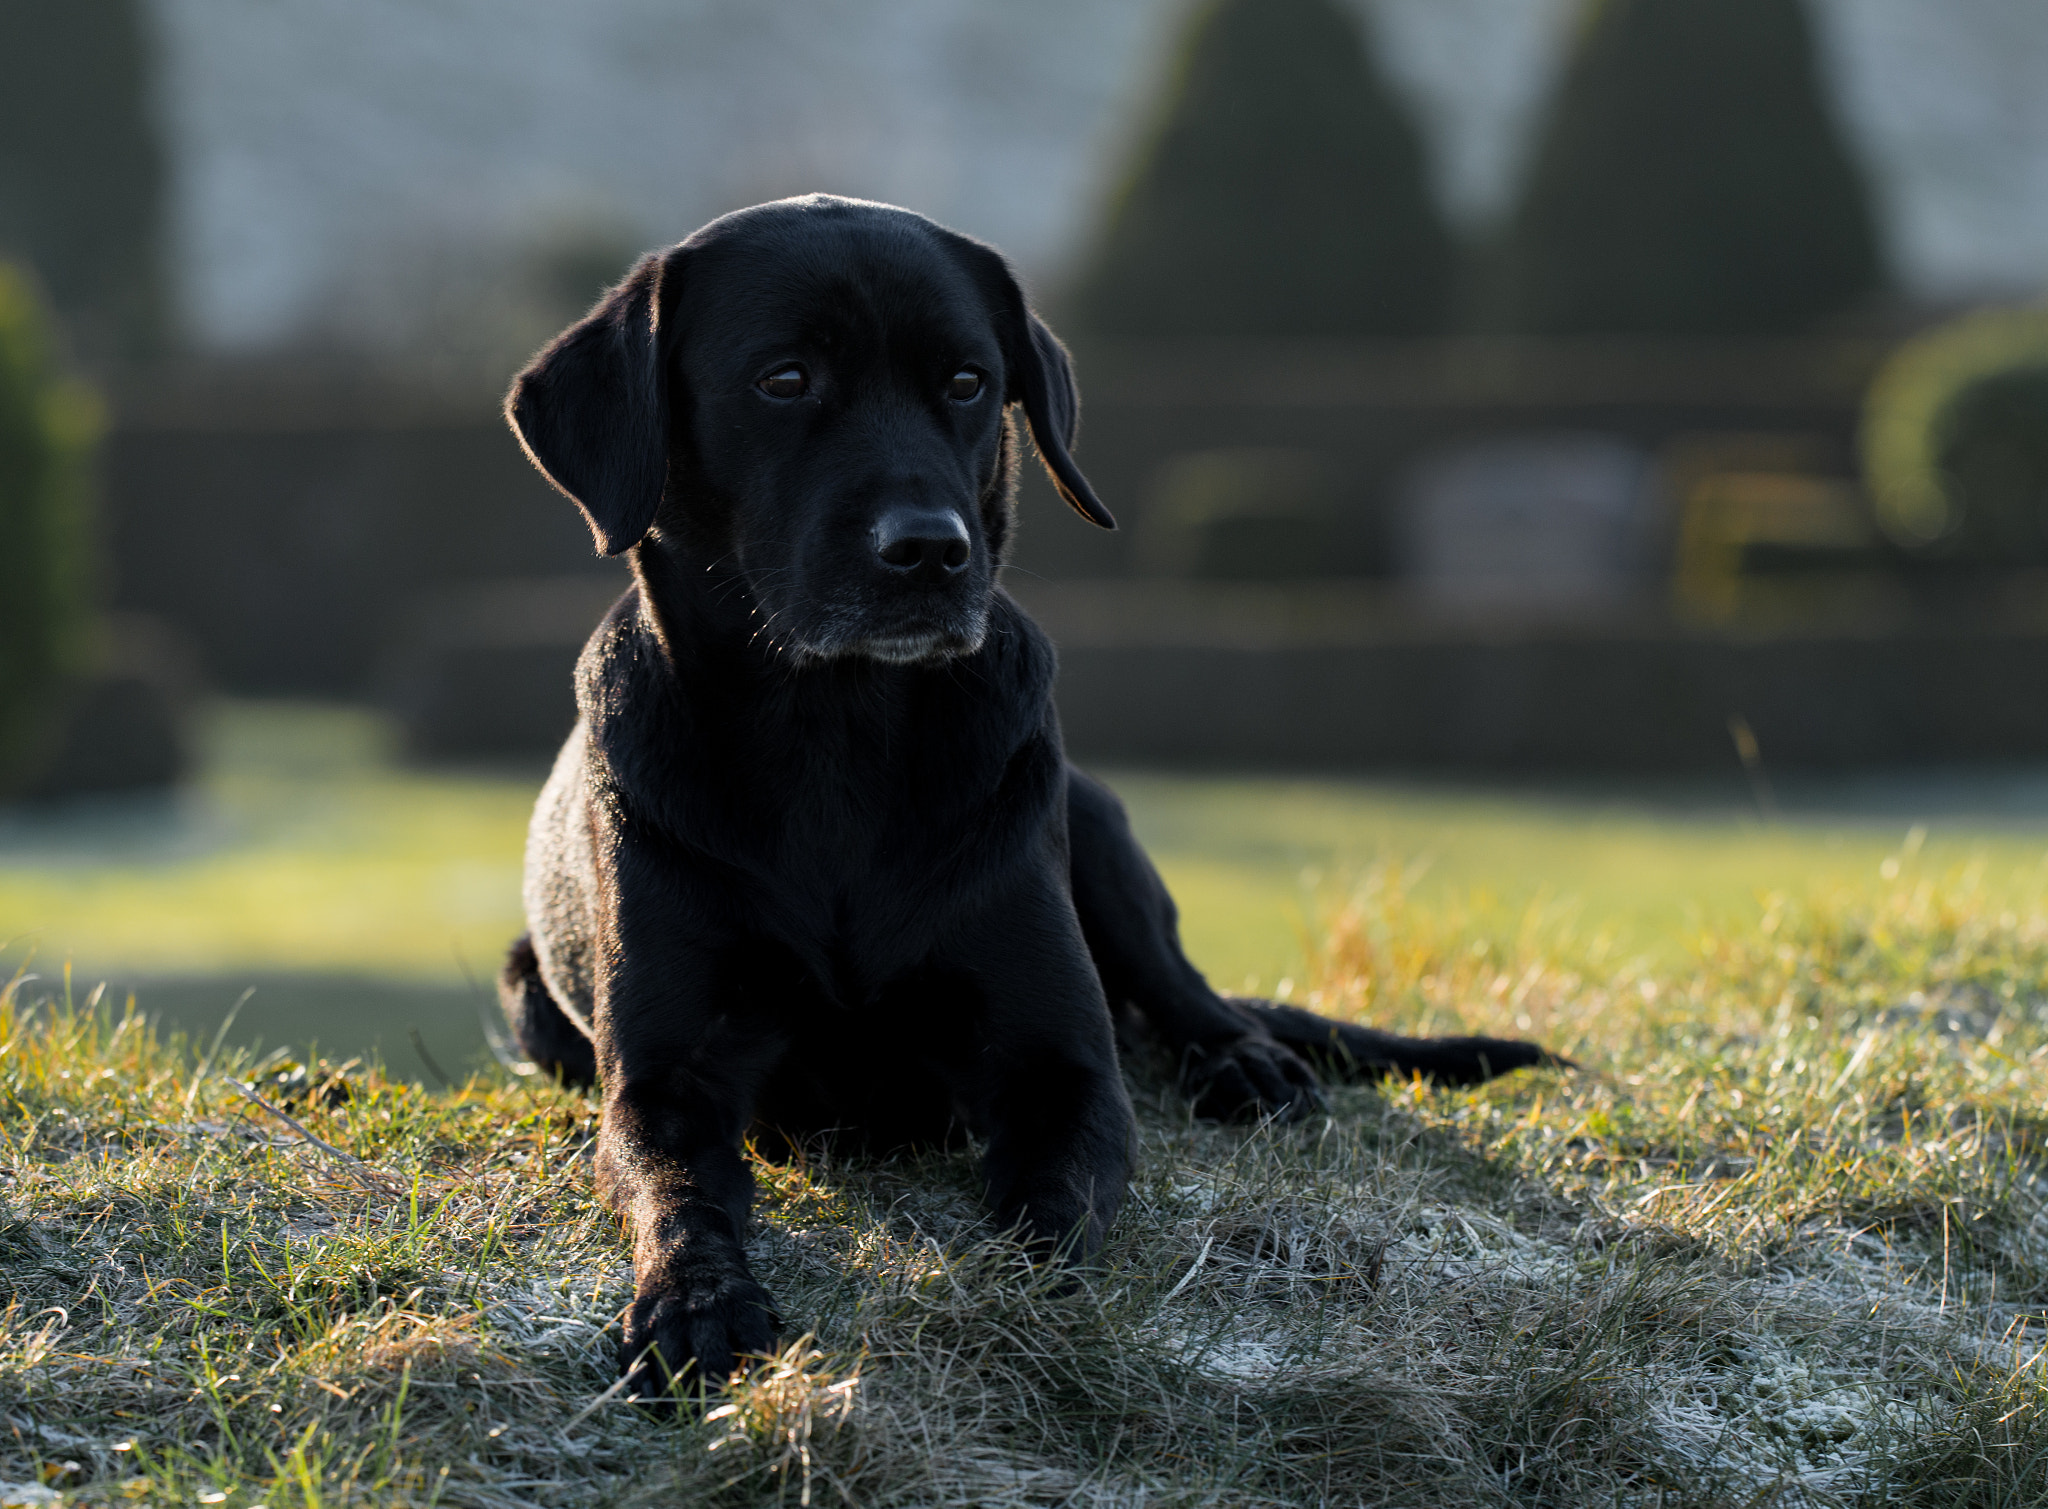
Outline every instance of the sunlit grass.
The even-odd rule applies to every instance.
[[[696,1417],[662,1423],[603,1396],[628,1281],[626,1241],[589,1191],[590,1100],[501,1075],[435,1094],[352,1069],[346,1098],[229,1049],[208,1066],[137,1018],[75,1011],[19,985],[0,1000],[0,1278],[14,1298],[0,1320],[0,1476],[97,1504],[758,1504],[2037,1505],[2048,1488],[2048,909],[1970,871],[1905,855],[1895,872],[1766,897],[1747,915],[1646,951],[1607,945],[1597,917],[1425,889],[1402,864],[1369,866],[1316,917],[1294,998],[1401,1029],[1531,1032],[1581,1063],[1453,1092],[1411,1084],[1334,1091],[1329,1115],[1299,1127],[1201,1127],[1142,1055],[1130,1065],[1143,1134],[1139,1167],[1100,1274],[1074,1291],[1050,1287],[979,1223],[970,1157],[757,1163],[762,1218],[749,1249],[790,1323],[787,1350]],[[343,1162],[249,1105],[220,1072],[264,1086]]]
[[[1859,795],[1847,782],[1808,781],[1811,804],[1780,821],[1764,822],[1741,791],[1707,783],[1621,784],[1622,796],[1586,784],[1576,793],[1538,787],[1520,794],[1386,783],[1232,778],[1210,779],[1112,772],[1111,777],[1180,903],[1192,952],[1220,980],[1260,979],[1266,988],[1300,970],[1308,924],[1375,866],[1398,865],[1415,899],[1450,904],[1497,932],[1521,927],[1533,911],[1552,933],[1590,950],[1677,962],[1703,932],[1753,921],[1765,894],[1811,895],[1839,888],[1879,885],[1903,868],[1928,875],[1968,872],[1985,905],[2025,905],[2048,890],[2048,805],[2021,821],[1971,813],[1929,816],[1912,808],[1913,784],[1842,812],[1839,794]]]
[[[386,725],[369,713],[349,709],[229,705],[209,724],[204,767],[196,788],[173,802],[112,804],[75,812],[19,817],[0,834],[0,938],[36,953],[44,969],[67,958],[94,972],[225,975],[237,971],[331,972],[459,984],[467,970],[488,976],[520,924],[519,879],[524,831],[539,778],[421,772],[392,762]]]

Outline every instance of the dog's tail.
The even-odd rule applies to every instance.
[[[1232,1005],[1252,1015],[1278,1041],[1309,1062],[1324,1078],[1345,1083],[1375,1078],[1420,1076],[1435,1083],[1460,1085],[1480,1082],[1518,1069],[1538,1066],[1577,1067],[1535,1043],[1478,1036],[1430,1038],[1405,1037],[1327,1018],[1298,1007],[1243,997],[1228,997]]]

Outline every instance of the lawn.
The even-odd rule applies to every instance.
[[[207,1033],[188,1042],[44,972],[0,1003],[0,1416],[0,1502],[311,1504],[2034,1505],[2048,1500],[2048,926],[2041,827],[2019,784],[1957,800],[1927,783],[1780,791],[1788,820],[1767,825],[1713,790],[1471,795],[1436,788],[1120,778],[1187,909],[1192,948],[1224,980],[1254,976],[1327,1010],[1413,1030],[1526,1031],[1580,1062],[1460,1092],[1409,1084],[1336,1090],[1328,1114],[1301,1125],[1228,1129],[1192,1123],[1155,1062],[1130,1064],[1144,1146],[1102,1273],[1073,1289],[1048,1283],[975,1219],[971,1159],[762,1163],[754,1259],[789,1322],[786,1349],[699,1414],[663,1422],[605,1394],[629,1272],[620,1227],[589,1198],[590,1101],[491,1065],[447,1090],[333,1062],[306,1075]],[[13,829],[0,862],[6,917],[34,906],[40,947],[147,969],[329,971],[432,984],[451,937],[483,952],[511,919],[440,895],[461,865],[512,867],[528,779],[409,775],[378,760],[373,730],[343,759],[338,722],[295,758],[256,756],[249,712],[242,755],[217,759],[204,800],[154,830]],[[311,904],[293,949],[275,951],[265,918]],[[151,937],[186,953],[122,953]],[[232,1078],[294,1119],[254,1107]]]

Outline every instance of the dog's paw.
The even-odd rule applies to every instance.
[[[1307,1064],[1286,1046],[1262,1036],[1248,1034],[1217,1047],[1191,1051],[1182,1078],[1198,1116],[1219,1121],[1243,1121],[1272,1116],[1292,1122],[1322,1107],[1323,1099],[1316,1076]]]
[[[741,1272],[704,1284],[640,1293],[627,1313],[620,1359],[628,1398],[660,1407],[672,1403],[676,1394],[691,1394],[718,1387],[748,1358],[771,1350],[781,1324],[768,1291]]]

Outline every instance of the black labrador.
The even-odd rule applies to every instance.
[[[1100,1245],[1125,1192],[1134,1122],[1119,1068],[1114,1018],[1140,1020],[1176,1054],[1198,1114],[1296,1116],[1318,1102],[1314,1072],[1412,1073],[1465,1082],[1543,1060],[1536,1046],[1484,1038],[1408,1040],[1213,991],[1181,952],[1174,906],[1109,791],[1067,764],[1053,707],[1054,649],[997,581],[1011,537],[1021,414],[1061,496],[1088,521],[1114,526],[1071,458],[1078,403],[1069,361],[998,252],[905,210],[819,195],[741,210],[648,257],[516,378],[506,414],[532,460],[584,513],[603,553],[629,555],[635,581],[592,637],[576,669],[579,717],[534,812],[525,873],[529,935],[515,943],[500,982],[505,1009],[527,1054],[566,1080],[603,1087],[596,1179],[633,1228],[636,1295],[625,1322],[624,1364],[640,1397],[719,1379],[772,1342],[776,1321],[741,1247],[752,1192],[742,1142],[755,1127],[789,1139],[852,1130],[878,1148],[979,1138],[994,1218],[1038,1249],[1085,1261]]]

